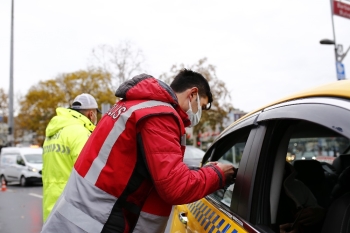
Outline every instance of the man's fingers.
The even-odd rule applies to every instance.
[[[283,230],[284,230],[291,227],[292,225],[292,223],[285,223],[287,224],[283,224],[278,227]]]
[[[280,230],[280,233],[292,233],[295,231],[287,231],[292,227],[292,223],[285,223],[287,224],[283,224],[279,226]]]
[[[207,164],[213,165],[217,165],[219,163],[215,161],[211,161],[213,162],[207,162]]]
[[[307,226],[312,225],[318,221],[315,221],[314,217],[310,216],[310,217],[304,219],[300,219],[299,222],[301,224]]]
[[[300,223],[306,226],[314,225],[315,224],[322,220],[325,214],[325,210],[323,208],[319,208],[317,207],[315,208],[305,208],[303,212],[301,214],[299,218],[299,223]]]

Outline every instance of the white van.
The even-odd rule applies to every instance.
[[[42,182],[42,148],[22,147],[5,147],[1,149],[0,162],[0,173],[1,181],[5,181],[5,183],[14,181],[19,182],[21,186],[25,186],[28,184],[36,182]]]

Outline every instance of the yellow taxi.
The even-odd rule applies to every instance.
[[[171,218],[170,233],[188,232],[238,233],[245,232],[304,232],[349,232],[350,221],[346,207],[350,206],[350,149],[350,80],[342,80],[298,93],[270,104],[248,114],[231,125],[221,133],[204,155],[202,164],[211,161],[216,161],[233,164],[238,170],[235,183],[215,192],[196,202],[175,206]],[[321,157],[329,157],[331,162],[316,159]]]

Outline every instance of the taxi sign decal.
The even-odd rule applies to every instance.
[[[215,224],[216,220],[217,221],[219,217],[217,214],[212,223]],[[219,225],[218,227],[220,227]]]
[[[188,205],[190,211],[195,218],[202,227],[204,227],[205,232],[212,233],[238,233],[237,229],[232,229],[232,231],[228,231],[231,226],[225,219],[221,217],[209,208],[205,203],[201,201],[197,201]],[[220,232],[220,228],[225,225],[225,227]]]
[[[224,222],[225,222],[223,218],[219,223],[218,226],[219,229]]]
[[[211,223],[209,220],[204,228],[204,230],[207,230],[209,226]]]
[[[214,224],[209,231],[209,233],[213,233],[213,231],[215,228]]]

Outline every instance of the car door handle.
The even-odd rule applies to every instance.
[[[184,223],[182,224],[187,224],[188,221],[187,214],[188,213],[182,212],[179,213],[179,218],[180,222]]]

